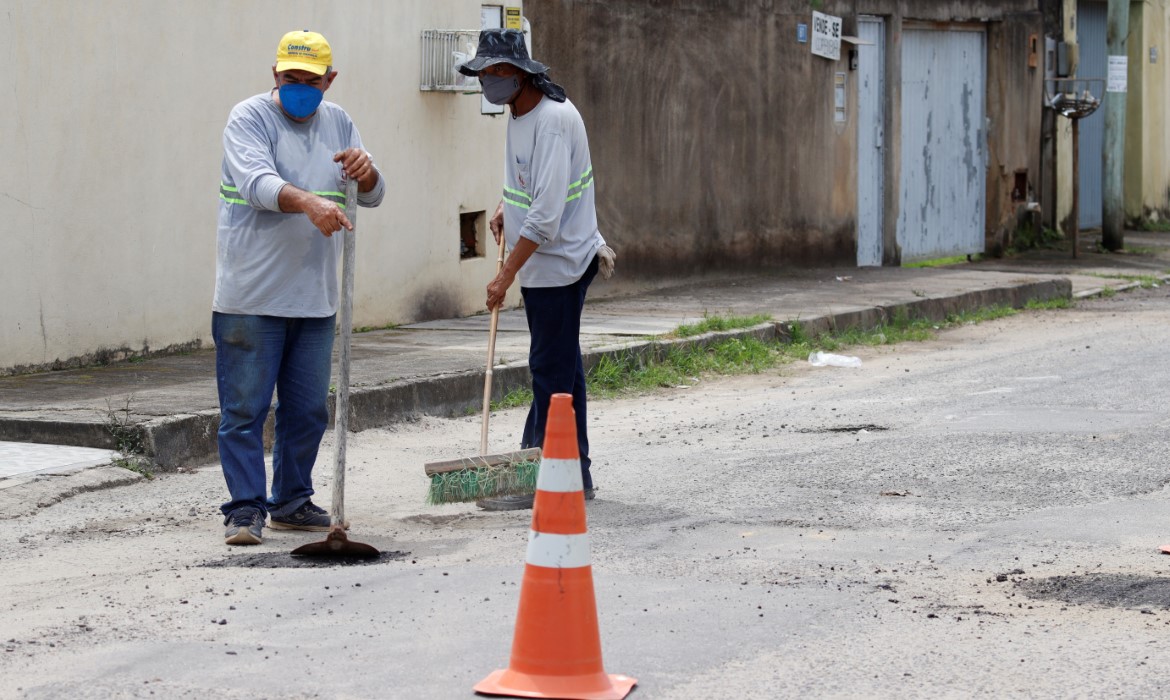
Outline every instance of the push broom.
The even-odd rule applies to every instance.
[[[479,455],[424,464],[424,471],[431,481],[426,500],[431,505],[463,502],[535,491],[541,448],[532,448],[508,453],[488,454],[488,431],[495,348],[500,306],[496,306],[491,313],[482,413]],[[505,248],[504,238],[501,233],[498,252],[497,273],[503,267]]]

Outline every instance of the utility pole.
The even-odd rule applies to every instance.
[[[1107,45],[1108,61],[1107,90],[1105,102],[1103,209],[1103,245],[1107,250],[1118,251],[1124,247],[1124,161],[1128,64],[1127,41],[1129,29],[1129,0],[1108,0],[1107,21]]]

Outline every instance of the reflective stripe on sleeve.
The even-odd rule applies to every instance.
[[[503,201],[507,204],[523,209],[530,209],[531,197],[522,191],[505,186],[504,188]]]
[[[542,491],[559,493],[583,491],[583,484],[580,461],[576,459],[570,459],[542,458],[540,463],[537,484],[537,489]]]
[[[592,169],[591,165],[581,176],[578,180],[570,184],[568,190],[568,195],[566,199],[566,203],[570,202],[581,197],[586,189],[593,185]]]
[[[547,534],[530,530],[526,561],[531,565],[549,568],[578,568],[591,565],[591,552],[588,534],[564,535]]]
[[[244,205],[248,205],[247,201],[239,197],[239,193],[238,188],[221,183],[221,188],[219,194],[220,199],[231,204]]]
[[[312,191],[313,194],[320,196],[333,202],[338,205],[341,209],[345,210],[346,197],[345,193],[333,191]]]

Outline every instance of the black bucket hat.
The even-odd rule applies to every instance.
[[[530,74],[539,75],[547,72],[547,67],[529,57],[524,37],[521,31],[513,29],[483,29],[480,34],[476,56],[456,67],[463,75],[474,76],[487,67],[501,63],[508,63]]]

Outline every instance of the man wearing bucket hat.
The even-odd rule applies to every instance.
[[[349,115],[339,106],[322,100],[339,73],[332,70],[331,47],[322,35],[305,30],[287,33],[279,43],[273,68],[274,88],[235,105],[225,128],[218,225],[217,272],[212,324],[221,415],[218,433],[219,454],[231,500],[222,505],[227,544],[260,544],[266,513],[273,528],[327,531],[331,522],[327,512],[313,503],[312,470],[326,425],[332,349],[339,293],[337,269],[343,238],[332,234],[352,227],[345,205],[345,178],[354,178],[358,184],[358,204],[369,207],[380,205],[386,188]],[[271,496],[267,489],[262,431],[275,390],[277,396]]]
[[[546,66],[530,58],[522,32],[516,30],[490,29],[481,32],[476,55],[457,68],[462,74],[479,77],[485,98],[494,104],[509,105],[512,117],[508,120],[503,198],[489,225],[498,244],[502,234],[511,250],[502,268],[487,288],[487,307],[492,310],[503,303],[506,292],[518,277],[531,336],[529,362],[534,396],[520,443],[523,448],[542,446],[551,396],[556,393],[572,393],[586,499],[594,498],[587,432],[585,378],[579,344],[580,321],[587,290],[597,273],[606,278],[613,272],[614,255],[597,228],[593,171],[583,120],[562,87],[550,80]],[[488,510],[512,510],[532,507],[532,494],[481,500],[477,505]]]

